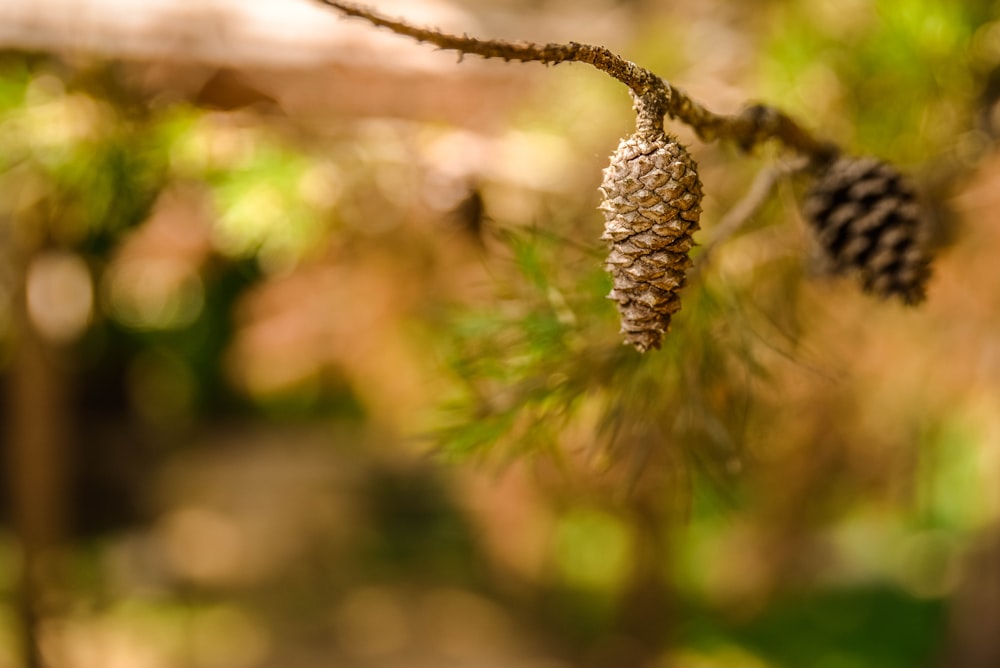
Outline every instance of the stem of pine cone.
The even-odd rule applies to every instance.
[[[819,139],[780,109],[761,104],[753,105],[736,115],[726,115],[713,113],[666,80],[603,47],[573,42],[541,44],[521,41],[487,40],[455,35],[432,29],[413,26],[403,21],[386,17],[363,5],[335,0],[316,0],[349,16],[358,17],[402,35],[464,54],[514,61],[535,61],[552,65],[564,62],[581,62],[589,64],[627,85],[632,91],[639,114],[639,132],[662,130],[662,117],[665,115],[691,126],[703,141],[727,140],[747,151],[771,139],[817,163],[826,163],[840,151],[836,145]]]

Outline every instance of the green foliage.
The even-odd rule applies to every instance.
[[[83,90],[68,90],[63,81],[43,69],[29,77],[24,70],[4,79],[5,89],[0,100],[0,140],[5,148],[0,190],[11,194],[0,204],[23,223],[24,234],[47,235],[54,244],[79,247],[103,254],[123,231],[138,224],[146,216],[165,179],[166,158],[146,124],[125,118],[112,104]]]
[[[550,449],[557,429],[571,416],[574,406],[588,390],[588,376],[597,373],[591,348],[579,331],[581,318],[593,317],[592,295],[585,295],[567,285],[560,285],[553,264],[559,257],[551,241],[542,235],[514,233],[505,234],[511,252],[511,266],[516,272],[510,292],[480,311],[458,310],[442,330],[448,333],[441,351],[455,380],[454,395],[445,408],[453,423],[441,431],[445,449],[455,454],[475,452],[513,434],[519,453]]]
[[[446,452],[457,455],[497,452],[493,445],[501,445],[499,456],[548,453],[558,459],[581,447],[607,465],[607,452],[617,453],[612,458],[642,461],[646,447],[638,445],[636,430],[649,431],[659,450],[674,451],[678,461],[696,462],[715,475],[740,459],[751,397],[748,384],[757,369],[753,347],[740,325],[735,293],[714,283],[692,286],[686,293],[685,305],[660,351],[644,356],[622,345],[616,335],[615,312],[605,298],[611,282],[594,257],[600,249],[574,249],[557,235],[531,230],[503,234],[509,251],[509,271],[497,297],[480,310],[460,309],[435,330],[448,333],[439,346],[453,382],[438,435]],[[592,432],[579,435],[580,424]]]
[[[279,135],[277,130],[238,119],[211,116],[173,118],[168,135],[175,177],[198,180],[210,184],[218,217],[215,227],[215,243],[220,253],[233,258],[255,258],[275,268],[294,266],[320,246],[328,231],[322,216],[306,190],[309,178],[317,168],[319,161]]]
[[[935,2],[931,0],[795,3],[775,4],[772,9],[774,24],[761,61],[762,94],[792,109],[811,121],[811,126],[858,151],[912,164],[949,149],[956,135],[969,127],[968,111],[977,93],[973,76],[980,63],[972,39],[989,15],[988,2]]]
[[[775,666],[788,667],[807,665],[823,668],[865,668],[869,666],[900,668],[928,665],[940,645],[944,607],[940,601],[912,599],[897,590],[881,586],[872,586],[832,590],[789,596],[773,603],[766,612],[748,623],[729,621],[717,611],[687,609],[681,632],[687,642],[711,655],[713,648],[737,645],[746,648]]]

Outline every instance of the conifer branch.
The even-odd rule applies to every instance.
[[[389,18],[363,5],[335,0],[316,0],[349,16],[363,18],[376,25],[421,42],[428,42],[442,49],[458,51],[462,55],[476,55],[486,58],[498,58],[508,61],[534,61],[553,65],[565,62],[581,62],[589,64],[628,86],[634,98],[640,130],[662,131],[663,116],[668,116],[692,127],[703,141],[728,140],[747,151],[771,139],[777,140],[787,148],[807,157],[814,163],[826,163],[840,152],[836,145],[818,139],[785,112],[770,106],[758,104],[750,106],[739,114],[727,115],[713,113],[666,80],[603,47],[573,42],[542,44],[522,41],[488,40],[450,34],[439,30],[413,26],[403,21]]]

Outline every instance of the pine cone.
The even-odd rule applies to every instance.
[[[886,298],[897,296],[906,304],[917,304],[925,298],[925,286],[930,274],[926,226],[913,188],[894,167],[875,158],[841,157],[826,167],[806,196],[804,211],[835,274],[856,273],[865,291]]]
[[[602,238],[611,244],[606,266],[613,278],[613,288],[608,298],[616,300],[621,317],[624,340],[641,352],[660,347],[661,336],[669,330],[671,316],[680,309],[679,290],[685,285],[685,274],[691,263],[688,254],[694,243],[690,235],[698,229],[702,193],[695,163],[688,153],[674,138],[661,133],[638,133],[621,141],[605,170],[601,189],[604,199],[600,207],[607,220]]]

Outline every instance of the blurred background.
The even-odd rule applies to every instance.
[[[875,300],[817,270],[797,205],[805,183],[785,178],[759,213],[699,265],[663,350],[642,356],[620,345],[603,257],[597,187],[608,155],[635,123],[625,88],[591,68],[462,60],[303,0],[5,0],[0,9],[0,376],[3,385],[0,553],[0,668],[618,667],[691,668],[996,668],[1000,661],[1000,297],[1000,153],[1000,4],[992,0],[801,0],[680,2],[644,0],[377,0],[380,11],[462,35],[602,44],[665,77],[716,112],[733,113],[754,100],[779,105],[847,150],[893,160],[920,182],[940,250],[926,304],[914,309]],[[673,127],[699,162],[705,193],[702,248],[760,171],[787,160],[772,146],[746,156],[730,146],[705,146],[681,126]]]

